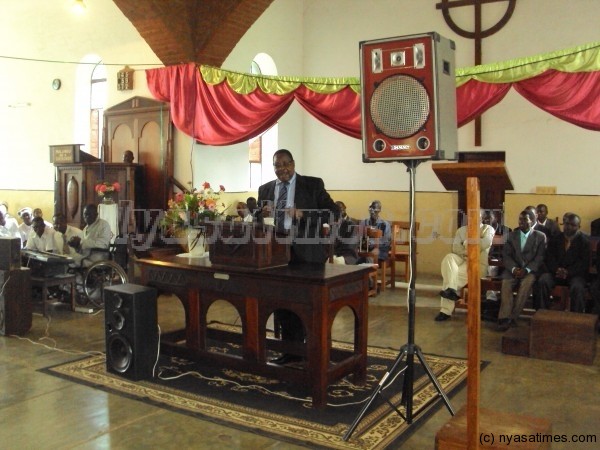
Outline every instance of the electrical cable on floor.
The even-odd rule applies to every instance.
[[[34,345],[38,345],[43,347],[49,350],[57,351],[63,353],[73,355],[82,355],[97,356],[104,355],[104,352],[92,351],[85,352],[74,350],[66,350],[57,348],[56,340],[50,337],[49,331],[51,322],[51,316],[48,316],[47,319],[46,326],[44,330],[44,335],[38,339],[39,342],[36,342],[31,339],[16,335],[13,334],[8,336],[16,338],[20,340],[26,341]],[[52,346],[43,343],[41,342],[46,340],[52,342]],[[103,310],[99,310],[95,315],[102,311]],[[35,313],[34,315],[43,315]]]

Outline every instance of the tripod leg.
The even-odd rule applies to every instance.
[[[405,419],[407,424],[411,424],[413,415],[412,413],[414,389],[414,349],[409,347],[415,347],[408,345],[409,349],[407,351],[407,366],[404,374],[402,395],[401,398],[401,404],[405,406],[406,415]]]
[[[406,354],[406,347],[402,347],[401,351],[393,365],[391,369],[386,372],[379,382],[377,386],[371,395],[368,401],[355,419],[350,427],[344,435],[342,440],[346,441],[349,439],[356,428],[375,399],[376,396],[382,392],[380,391],[384,388],[385,382],[389,377],[389,376],[394,374],[397,368],[401,363],[403,359]]]
[[[452,416],[454,416],[455,412],[453,409],[447,396],[435,375],[427,363],[421,350],[418,346],[414,348],[419,360],[427,374],[429,378],[434,385],[437,391],[442,398],[447,408]]]

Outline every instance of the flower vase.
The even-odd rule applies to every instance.
[[[205,227],[199,228],[191,228],[187,230],[187,234],[188,252],[190,256],[195,257],[204,257],[206,250],[206,236]]]
[[[114,202],[111,196],[104,195],[103,200],[102,198],[102,203],[107,204],[113,204]]]

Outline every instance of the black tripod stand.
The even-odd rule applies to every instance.
[[[416,168],[421,161],[417,160],[408,160],[403,162],[407,165],[410,176],[410,238],[410,245],[409,249],[410,259],[410,277],[408,303],[408,342],[401,347],[399,354],[391,368],[383,376],[367,402],[343,437],[344,442],[348,440],[377,396],[379,395],[409,424],[413,422],[414,360],[416,356],[453,417],[455,413],[441,385],[428,365],[420,348],[414,343],[415,331],[415,305],[416,301],[415,290],[415,280],[416,256],[413,250],[415,238],[414,226],[415,222],[414,211],[415,174]],[[382,395],[382,391],[392,383],[401,373],[404,373],[402,394],[400,404],[405,410],[404,416],[399,408]]]

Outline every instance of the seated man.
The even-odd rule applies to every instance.
[[[247,206],[253,217],[258,210],[257,198],[256,200],[256,198],[251,196],[247,198],[246,203]]]
[[[3,201],[0,204],[0,212],[3,216],[3,221],[2,225],[4,228],[3,233],[5,236],[21,238],[20,234],[18,230],[18,224],[17,220],[8,213],[8,206],[7,202]]]
[[[384,261],[388,260],[391,247],[391,224],[379,217],[382,207],[381,201],[375,200],[369,205],[369,211],[370,217],[361,221],[360,225],[360,229],[363,230],[369,227],[380,229],[383,233],[379,243],[379,248],[375,249],[375,243],[373,239],[369,239],[367,246],[369,252],[377,250],[377,261],[370,261],[369,258],[363,258],[359,259],[358,263],[376,263],[380,264]]]
[[[516,325],[516,320],[519,316],[530,293],[543,264],[545,249],[545,237],[543,233],[532,229],[536,219],[535,214],[530,210],[525,210],[520,213],[518,221],[519,225],[518,229],[510,233],[509,237],[503,248],[503,258],[504,270],[502,275],[501,302],[498,318],[498,331],[505,331],[512,325]],[[518,287],[516,302],[513,298],[513,292]]]
[[[532,224],[532,229],[538,231],[542,232],[546,237],[546,244],[547,246],[549,240],[551,237],[551,233],[550,229],[542,224],[538,221],[538,212],[536,207],[532,205],[529,205],[523,209],[526,210],[531,210],[534,214],[536,218],[536,219],[533,225]]]
[[[44,220],[40,217],[34,217],[32,221],[32,229],[27,239],[26,249],[30,250],[46,252],[54,252],[55,250],[54,229],[46,227]]]
[[[580,229],[580,217],[573,213],[566,213],[563,217],[563,232],[552,238],[548,243],[545,260],[547,272],[541,275],[537,284],[539,292],[540,306],[544,308],[548,307],[552,291],[556,284],[569,286],[569,294],[572,312],[584,312],[585,306],[585,292],[586,278],[589,272],[590,250],[589,238]]]
[[[69,239],[68,245],[74,248],[77,253],[71,254],[77,265],[85,267],[89,267],[94,262],[102,259],[106,259],[106,255],[104,255],[100,252],[93,254],[92,249],[109,249],[110,241],[112,237],[112,233],[108,222],[98,217],[97,205],[93,204],[87,204],[83,210],[83,217],[86,225],[83,231],[83,237],[74,236]]]
[[[83,238],[83,231],[78,228],[68,225],[66,218],[63,214],[59,213],[53,216],[53,225],[55,232],[55,248],[57,253],[68,256],[77,258],[77,251],[72,247],[68,245],[69,240],[74,237]]]
[[[20,238],[20,235],[18,231],[18,228],[14,228],[13,226],[7,227],[8,224],[3,212],[0,211],[0,237]]]
[[[538,204],[536,208],[537,214],[537,223],[543,226],[549,230],[550,236],[554,236],[560,234],[560,229],[557,223],[553,220],[547,217],[548,213],[547,205],[543,204]]]
[[[32,230],[32,221],[33,217],[32,213],[32,209],[28,207],[24,207],[18,211],[18,214],[22,221],[22,222],[18,227],[19,233],[21,237],[22,242],[22,246],[25,247],[27,240],[29,235]]]
[[[249,208],[248,207],[246,203],[242,202],[238,202],[236,208],[238,216],[237,220],[239,220],[243,222],[250,222],[250,224],[253,220],[253,217]]]
[[[598,315],[600,318],[600,257],[596,256],[596,271],[595,278],[591,281],[590,288],[590,292],[592,299],[592,313]],[[596,253],[600,250],[600,246],[598,243]],[[597,325],[600,326],[600,323]]]
[[[343,202],[337,200],[336,204],[339,208],[341,213],[339,223],[338,233],[335,239],[333,252],[335,257],[343,258],[345,264],[353,265],[358,263],[358,254],[357,252],[360,238],[359,231],[359,227],[356,221],[347,215],[346,206]]]
[[[436,321],[445,321],[451,318],[453,312],[455,307],[455,303],[459,298],[457,291],[466,285],[468,280],[468,269],[467,246],[468,229],[466,225],[459,228],[455,235],[452,247],[452,252],[448,254],[442,259],[441,266],[441,272],[443,280],[442,290],[440,293],[441,310],[434,319]],[[493,241],[494,229],[488,224],[481,222],[479,231],[480,241],[480,245],[479,268],[481,277],[486,276],[488,269],[488,254]],[[482,210],[480,213],[480,220],[482,220],[484,215]]]

